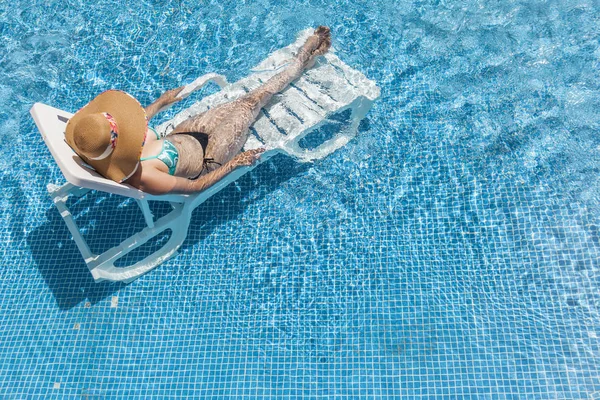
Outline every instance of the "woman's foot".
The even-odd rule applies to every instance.
[[[297,57],[299,61],[306,64],[306,68],[310,68],[316,62],[316,58],[326,53],[331,46],[331,39],[330,28],[323,26],[319,26],[315,31],[313,35],[309,37],[303,46],[298,52]]]
[[[318,36],[320,40],[319,46],[313,51],[312,56],[315,57],[325,54],[331,46],[331,33],[329,28],[325,26],[319,26],[315,31],[313,36]]]

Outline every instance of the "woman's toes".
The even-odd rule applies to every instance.
[[[324,54],[328,51],[331,46],[331,41],[330,37],[328,37],[323,39],[318,48],[313,52],[313,56],[319,56]]]
[[[319,26],[315,31],[314,33],[318,35],[329,35],[330,33],[330,28],[325,26]]]

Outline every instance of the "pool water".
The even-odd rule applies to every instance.
[[[600,9],[594,1],[366,1],[146,2],[18,0],[0,3],[0,324],[0,398],[38,398],[369,399],[600,399],[600,78]],[[105,89],[122,88],[147,105],[165,90],[184,84],[209,71],[223,74],[235,82],[271,52],[292,42],[297,31],[322,24],[330,26],[339,58],[377,82],[383,93],[361,125],[357,138],[326,159],[304,165],[281,155],[262,165],[197,209],[179,255],[131,284],[94,283],[64,223],[47,195],[45,184],[65,182],[27,111],[35,101],[73,112]],[[115,243],[144,224],[134,202],[93,192],[74,204],[82,228],[94,249]],[[159,117],[161,122],[216,88],[212,86]]]

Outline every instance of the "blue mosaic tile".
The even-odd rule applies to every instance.
[[[159,3],[16,1],[0,3],[0,299],[0,398],[213,399],[600,399],[600,272],[599,92],[597,27],[599,11],[594,3],[470,2],[265,2],[259,3],[166,1]],[[272,51],[290,43],[300,29],[321,24],[330,25],[338,57],[377,82],[383,94],[360,126],[358,137],[328,158],[306,165],[279,155],[225,189],[194,212],[188,236],[178,255],[131,284],[95,283],[46,190],[46,184],[65,182],[27,112],[36,101],[74,112],[103,90],[118,87],[147,105],[163,91],[187,83],[207,72],[222,73],[235,82]],[[144,225],[135,202],[93,192],[70,204],[92,249],[114,244]],[[306,149],[331,136],[335,126],[345,122],[342,114],[301,143]],[[215,89],[210,87],[160,116],[162,121]]]

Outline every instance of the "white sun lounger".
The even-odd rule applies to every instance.
[[[130,282],[174,256],[186,237],[193,209],[254,167],[238,168],[213,186],[198,194],[186,195],[167,194],[158,196],[148,194],[126,184],[119,184],[104,178],[84,165],[81,160],[64,141],[65,126],[72,114],[37,102],[30,111],[47,145],[68,182],[61,186],[49,184],[48,189],[53,201],[69,229],[93,277],[97,282],[104,280]],[[330,51],[290,87],[274,97],[253,125],[253,131],[244,147],[245,150],[264,146],[267,150],[261,156],[261,163],[280,151],[304,161],[323,158],[345,144],[356,135],[359,124],[380,93],[379,88],[361,73],[349,67]],[[135,199],[141,208],[147,226],[118,245],[99,254],[92,253],[66,204],[70,195],[81,196],[90,190],[98,190]],[[167,134],[180,122],[217,105],[231,101],[257,87],[284,67],[313,30],[307,29],[299,34],[296,42],[271,54],[268,58],[252,70],[253,74],[233,84],[228,84],[224,76],[208,74],[187,85],[180,96],[185,97],[211,80],[221,87],[220,91],[199,101],[173,118],[157,127],[158,133]],[[349,124],[335,136],[313,149],[302,149],[298,142],[309,133],[324,124],[329,115],[351,109],[352,115]],[[115,262],[138,247],[169,229],[172,231],[170,238],[162,247],[140,261],[125,267],[115,267]],[[171,203],[172,211],[155,221],[147,201],[165,201]]]

